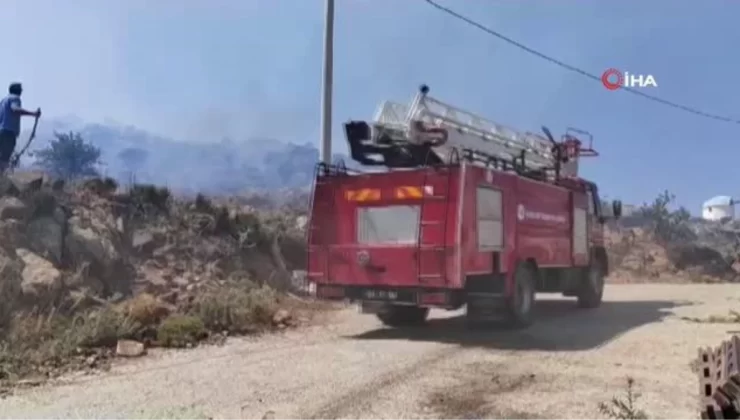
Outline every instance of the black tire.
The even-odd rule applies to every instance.
[[[512,295],[508,298],[506,308],[506,325],[515,328],[524,328],[530,326],[534,320],[537,269],[530,264],[524,263],[520,263],[517,267],[514,276],[514,289]]]
[[[381,312],[377,314],[378,319],[385,325],[392,327],[415,326],[419,326],[425,324],[429,312],[429,308],[411,306],[389,305]]]
[[[598,260],[594,259],[591,263],[588,268],[585,269],[580,289],[579,289],[577,297],[579,307],[588,309],[600,307],[602,301],[604,288],[604,273],[601,265]]]

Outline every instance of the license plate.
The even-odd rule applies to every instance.
[[[393,291],[381,290],[365,290],[364,295],[365,299],[374,300],[394,300],[398,299],[398,293]]]

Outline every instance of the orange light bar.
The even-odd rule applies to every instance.
[[[421,198],[425,195],[433,195],[433,188],[430,186],[425,186],[423,188],[416,186],[402,186],[396,188],[394,195],[396,199],[417,199]]]
[[[360,202],[365,201],[373,201],[380,200],[381,196],[381,189],[360,189],[358,190],[350,190],[346,191],[345,196],[346,200],[351,201],[356,201]]]

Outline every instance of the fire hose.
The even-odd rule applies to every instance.
[[[26,143],[17,153],[14,153],[10,160],[8,169],[12,172],[16,168],[19,166],[21,157],[25,154],[30,146],[36,135],[36,132],[39,120],[40,108],[37,111],[37,115],[34,120],[34,124],[32,130]]]

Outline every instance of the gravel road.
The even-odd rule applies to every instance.
[[[603,306],[595,311],[577,310],[573,301],[545,295],[538,303],[538,324],[524,331],[491,330],[470,332],[463,326],[462,313],[435,312],[428,327],[410,330],[384,329],[374,317],[348,309],[333,314],[329,323],[280,334],[249,339],[235,339],[220,347],[203,347],[191,351],[161,351],[139,360],[117,364],[109,373],[67,379],[66,383],[26,390],[0,401],[0,416],[15,418],[189,418],[200,416],[219,418],[417,418],[601,418],[597,404],[625,391],[626,376],[633,377],[642,396],[638,403],[653,418],[697,418],[697,382],[690,365],[700,345],[714,345],[738,325],[694,323],[681,318],[725,314],[740,302],[740,287],[733,285],[641,285],[609,285]]]

